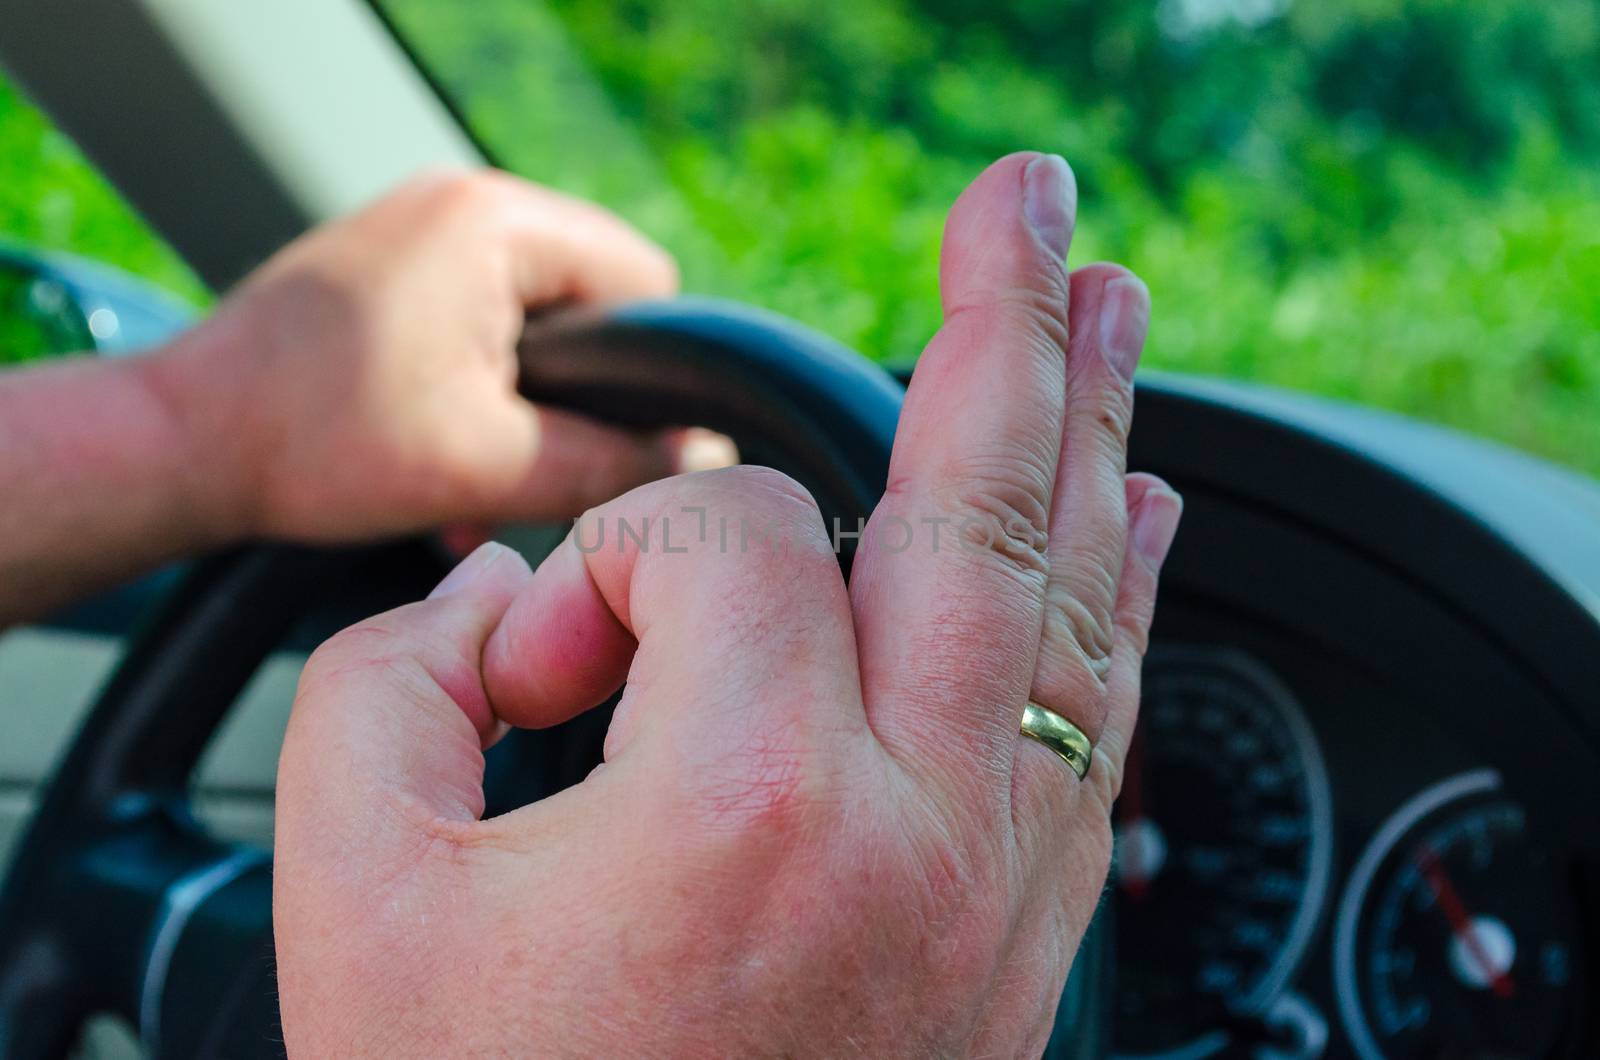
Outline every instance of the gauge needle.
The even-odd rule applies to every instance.
[[[1440,910],[1448,922],[1452,933],[1466,949],[1474,961],[1489,979],[1489,984],[1496,997],[1506,1000],[1515,994],[1515,985],[1506,968],[1500,967],[1487,951],[1475,927],[1474,919],[1467,910],[1444,867],[1432,847],[1423,846],[1417,853],[1416,862]]]

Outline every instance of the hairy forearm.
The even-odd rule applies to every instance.
[[[184,351],[174,348],[126,359],[74,358],[0,373],[0,627],[40,616],[71,600],[185,554],[222,544],[237,534],[240,521],[230,496],[234,491],[221,446],[200,436],[160,379]]]

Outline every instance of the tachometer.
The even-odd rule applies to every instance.
[[[1574,1005],[1573,917],[1569,902],[1542,848],[1528,837],[1525,810],[1501,792],[1498,774],[1485,768],[1432,785],[1406,803],[1382,826],[1358,862],[1340,906],[1335,939],[1335,967],[1341,1013],[1357,1053],[1365,1060],[1450,1056],[1539,1057],[1554,1055]]]
[[[1146,668],[1140,724],[1116,814],[1115,856],[1117,967],[1115,1050],[1122,1057],[1200,1058],[1218,1053],[1235,1041],[1235,1028],[1263,1020],[1303,954],[1326,892],[1331,852],[1331,804],[1325,770],[1312,730],[1289,691],[1263,667],[1236,653],[1192,650],[1154,655]]]

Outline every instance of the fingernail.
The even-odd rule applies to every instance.
[[[1174,539],[1183,510],[1183,501],[1180,495],[1169,488],[1157,487],[1148,491],[1136,510],[1132,532],[1133,545],[1138,554],[1153,568],[1159,569],[1164,561]]]
[[[683,473],[716,469],[737,464],[739,457],[737,449],[730,438],[703,428],[691,428],[685,431],[679,454],[678,471]]]
[[[1077,202],[1077,191],[1074,174],[1065,160],[1057,154],[1043,154],[1029,162],[1025,169],[1023,207],[1026,222],[1057,258],[1066,259],[1072,236]]]
[[[465,589],[480,579],[504,556],[512,552],[509,548],[491,540],[481,545],[455,567],[435,588],[427,598],[431,600],[447,596]]]
[[[1100,310],[1100,338],[1103,351],[1115,371],[1125,379],[1132,380],[1144,345],[1150,314],[1150,298],[1148,288],[1137,276],[1128,275],[1115,277],[1104,284]]]

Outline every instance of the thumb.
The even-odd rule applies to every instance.
[[[492,541],[473,552],[422,602],[407,605],[356,624],[329,639],[308,659],[300,681],[278,768],[275,855],[282,866],[303,863],[314,873],[338,864],[386,874],[416,855],[419,836],[435,835],[452,822],[470,824],[483,813],[483,750],[499,728],[483,687],[480,669],[483,646],[518,590],[532,575],[519,554]]]
[[[673,428],[649,431],[635,431],[608,424],[571,411],[531,404],[517,394],[506,394],[506,404],[485,406],[484,414],[500,416],[502,429],[494,435],[495,475],[474,516],[493,521],[544,521],[571,518],[645,483],[682,473],[731,466],[739,457],[731,438],[700,428]]]

